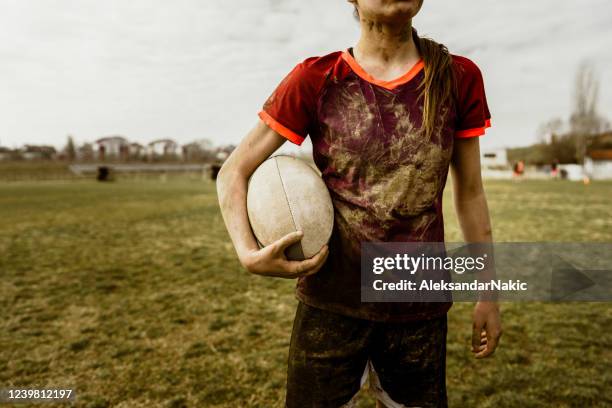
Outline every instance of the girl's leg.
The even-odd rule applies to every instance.
[[[376,394],[378,398],[384,401],[388,408],[403,407],[443,408],[447,406],[445,374],[447,321],[445,315],[434,319],[400,324],[394,323],[382,323],[378,325],[371,344],[370,355],[374,372],[370,379],[371,388]]]
[[[292,333],[289,354],[287,384],[286,407],[324,407],[337,408],[349,402],[361,387],[361,379],[368,360],[367,348],[373,329],[373,322],[348,317],[299,303],[297,310]]]

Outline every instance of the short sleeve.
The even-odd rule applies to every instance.
[[[455,137],[460,138],[465,138],[481,136],[485,134],[485,130],[491,126],[491,118],[485,92],[483,77],[479,68],[470,60],[463,58],[460,61],[461,68],[458,75],[457,123],[456,128]]]
[[[259,116],[264,123],[290,141],[298,145],[302,144],[307,135],[315,116],[317,94],[316,85],[316,79],[304,63],[300,63],[284,78],[263,105],[263,109],[259,112]]]

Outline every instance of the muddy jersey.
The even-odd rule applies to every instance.
[[[391,81],[377,80],[362,69],[353,57],[350,49],[320,57],[310,58],[299,64],[288,74],[265,103],[259,115],[262,121],[290,141],[299,145],[309,135],[313,146],[313,157],[331,194],[335,212],[335,223],[326,263],[317,274],[299,279],[297,287],[297,297],[308,305],[364,319],[383,321],[406,321],[433,318],[446,313],[451,303],[365,303],[360,301],[360,246],[362,242],[444,242],[442,199],[455,139],[482,136],[491,123],[481,72],[473,62],[464,57],[453,56],[456,80],[456,99],[441,109],[434,131],[428,137],[422,128],[423,103],[419,86],[424,80],[424,62],[420,61],[401,77]]]

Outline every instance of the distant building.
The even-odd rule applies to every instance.
[[[584,171],[586,175],[595,180],[607,180],[612,179],[612,131],[608,131],[589,137],[588,146],[584,163]]]
[[[43,145],[25,145],[21,151],[21,157],[26,160],[53,159],[57,153],[55,147],[51,146]]]
[[[569,163],[571,164],[560,164],[558,167],[560,171],[561,177],[562,179],[566,179],[572,181],[582,181],[585,175],[583,165],[578,164]]]
[[[147,152],[149,159],[160,158],[174,158],[177,156],[178,144],[174,141],[170,139],[161,139],[150,142],[148,146]]]
[[[124,160],[128,158],[129,150],[129,144],[126,138],[119,136],[107,136],[99,139],[95,141],[97,157],[99,160],[112,159],[119,159]]]
[[[132,159],[138,159],[142,158],[146,155],[146,151],[145,146],[139,143],[134,142],[129,144],[129,157]]]
[[[590,137],[588,142],[590,149],[612,148],[612,131],[607,131]]]
[[[602,149],[592,150],[588,152],[584,162],[584,167],[586,174],[594,180],[608,180],[612,179],[612,148],[607,149]]]
[[[507,167],[509,163],[508,162],[507,150],[504,148],[497,148],[495,149],[484,149],[481,153],[481,165],[486,168],[496,168]]]
[[[194,160],[198,160],[202,158],[204,152],[199,144],[194,142],[195,143],[190,143],[182,146],[182,154],[183,160],[190,161]]]
[[[184,161],[205,160],[209,159],[213,156],[212,149],[212,143],[206,139],[202,139],[182,146],[182,157]]]

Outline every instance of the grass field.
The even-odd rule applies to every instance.
[[[0,387],[75,387],[78,407],[278,407],[283,401],[286,359],[294,308],[293,281],[249,276],[238,264],[221,219],[212,182],[174,180],[168,183],[122,181],[106,184],[85,181],[0,184]],[[591,407],[612,405],[612,307],[602,303],[580,304],[523,303],[502,305],[505,333],[495,358],[487,361],[474,361],[469,350],[471,304],[455,304],[449,315],[448,362],[449,399],[452,407]],[[612,183],[596,183],[586,186],[572,182],[487,182],[487,189],[497,241],[612,241]],[[446,200],[447,241],[461,240],[448,196]],[[360,407],[372,406],[372,400],[363,395]]]

